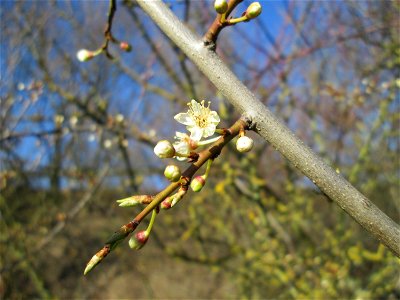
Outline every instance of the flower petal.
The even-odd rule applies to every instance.
[[[212,124],[210,124],[204,129],[203,136],[204,137],[208,137],[214,134],[214,133],[216,129],[216,125]]]
[[[210,122],[212,122],[218,124],[220,122],[220,118],[217,112],[215,111],[211,111],[208,118],[209,118]]]
[[[180,161],[185,161],[189,159],[186,157],[176,157],[176,159]]]
[[[195,115],[200,115],[201,113],[201,108],[202,108],[201,104],[193,99],[192,98],[190,105],[191,108]]]
[[[180,113],[176,115],[175,114],[174,119],[177,121],[182,124],[187,125],[194,125],[195,123],[193,119],[192,119],[188,113]]]
[[[190,138],[195,141],[200,141],[203,136],[203,130],[204,132],[203,128],[196,127],[192,127],[189,129],[188,127],[189,132],[190,130],[191,132]]]
[[[178,143],[174,143],[173,145],[177,153],[182,154],[189,154],[190,150],[189,149],[189,144],[184,142],[180,142]]]
[[[187,138],[188,138],[190,137],[186,134],[181,132],[176,132],[175,135],[175,139],[183,140]]]

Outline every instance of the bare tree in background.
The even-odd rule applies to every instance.
[[[102,44],[108,3],[78,2],[2,2],[2,33],[1,128],[1,271],[0,294],[6,298],[112,298],[146,297],[151,298],[271,298],[275,297],[310,298],[399,297],[398,262],[391,252],[374,240],[269,146],[255,135],[256,146],[248,156],[225,150],[221,160],[216,160],[203,193],[191,196],[171,213],[160,215],[151,241],[141,253],[131,253],[122,246],[88,279],[81,279],[82,265],[113,230],[137,213],[116,208],[114,200],[137,192],[154,194],[166,184],[161,175],[165,165],[153,156],[153,147],[158,140],[171,137],[179,127],[171,118],[192,98],[212,100],[212,107],[219,112],[226,127],[240,116],[171,41],[159,32],[133,1],[119,2],[113,26],[114,33],[134,47],[129,54],[111,46],[112,62],[102,55],[82,65],[74,57],[79,48],[95,48]],[[392,219],[399,221],[398,152],[398,76],[399,69],[398,6],[396,2],[289,2],[276,5],[283,22],[279,28],[268,28],[268,2],[263,4],[263,17],[222,31],[218,39],[217,52],[247,86],[308,145],[336,168]],[[194,31],[203,34],[217,15],[208,1],[170,2],[171,9]],[[237,16],[246,8],[244,3],[238,7]]]

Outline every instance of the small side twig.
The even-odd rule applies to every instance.
[[[117,39],[115,39],[111,32],[113,21],[114,16],[117,8],[116,5],[116,0],[110,0],[108,15],[107,20],[107,24],[104,32],[105,40],[101,48],[105,54],[108,58],[113,59],[113,57],[110,53],[108,49],[108,46],[110,41],[114,43],[119,43]]]
[[[228,17],[230,14],[238,4],[239,4],[244,0],[231,0],[228,4],[228,8],[223,19],[221,14],[218,14],[214,21],[209,28],[205,34],[203,38],[204,44],[209,47],[213,49],[215,49],[216,45],[216,42],[219,34],[223,28],[234,25],[229,22],[229,18]]]

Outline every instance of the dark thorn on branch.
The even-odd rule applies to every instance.
[[[188,157],[188,162],[192,163],[197,161],[199,157],[199,154],[195,152],[191,152]]]

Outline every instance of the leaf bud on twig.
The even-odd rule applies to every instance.
[[[253,147],[253,140],[250,138],[246,136],[240,136],[236,143],[236,147],[239,152],[243,153],[245,152],[249,152]]]
[[[122,207],[127,207],[134,206],[138,204],[147,204],[151,203],[151,202],[154,197],[155,196],[145,195],[136,195],[122,199],[116,201],[117,203],[121,203],[118,205]]]
[[[166,199],[162,201],[160,205],[161,209],[165,209],[166,210],[172,207],[171,203],[172,203],[173,198],[171,197],[167,197]]]
[[[180,171],[179,167],[178,167],[174,165],[168,165],[165,169],[164,174],[167,179],[172,182],[176,182],[180,179],[181,175],[181,171]]]
[[[86,275],[88,273],[96,266],[108,255],[110,251],[110,247],[109,246],[105,246],[93,256],[87,264],[85,269],[84,271],[84,275]]]
[[[262,10],[261,4],[258,2],[252,2],[248,7],[245,13],[245,17],[246,16],[248,20],[256,18],[257,16],[261,14]]]
[[[85,275],[93,269],[93,268],[103,259],[95,254],[88,263],[84,271],[84,275]]]
[[[171,195],[172,200],[171,203],[171,207],[172,207],[181,200],[186,193],[187,191],[187,187],[182,187],[177,191],[179,192],[175,193],[172,197]]]
[[[175,150],[172,144],[167,140],[162,140],[158,142],[154,149],[154,153],[159,157],[162,158],[172,158],[175,154]]]

